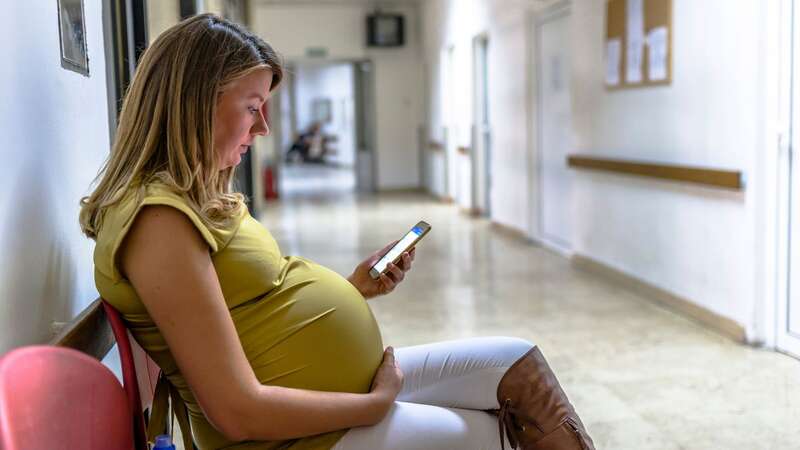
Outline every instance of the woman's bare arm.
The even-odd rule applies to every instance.
[[[221,432],[232,440],[278,440],[302,437],[345,428],[376,424],[385,414],[402,386],[402,374],[387,355],[376,376],[369,394],[334,393],[260,385],[246,358],[224,299],[209,253],[208,246],[186,216],[176,209],[166,206],[147,206],[138,215],[120,251],[120,261],[123,272],[130,281],[165,339],[176,361],[209,421]]]

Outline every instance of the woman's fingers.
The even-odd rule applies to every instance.
[[[393,290],[396,284],[385,272],[380,275],[380,279],[384,286],[386,292],[389,292]]]
[[[396,366],[393,350],[393,347],[390,346],[386,348],[384,355],[384,362],[389,365],[392,366]]]
[[[391,263],[387,265],[388,274],[389,273],[391,274],[394,282],[397,283],[401,282],[404,279],[405,273],[401,268],[394,264]]]
[[[399,264],[389,263],[385,271],[380,275],[378,280],[383,286],[384,293],[391,292],[396,286],[396,285],[404,280],[405,273],[410,270],[415,254],[415,249],[412,248],[411,250],[402,254]]]
[[[402,258],[402,263],[403,267],[402,268],[404,272],[410,271],[412,259],[410,253],[403,253]]]
[[[370,391],[373,392],[380,392],[386,395],[389,401],[394,401],[398,394],[402,388],[404,377],[402,371],[398,366],[394,356],[394,348],[390,346],[385,349],[382,363],[375,374]]]

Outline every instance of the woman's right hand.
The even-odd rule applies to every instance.
[[[388,346],[383,355],[383,360],[376,372],[373,379],[370,393],[376,397],[383,407],[384,413],[388,412],[389,408],[399,393],[403,385],[403,381],[404,377],[402,372],[395,360],[393,347]]]

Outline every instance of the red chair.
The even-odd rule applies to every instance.
[[[132,418],[134,437],[137,449],[147,449],[147,441],[143,411],[149,408],[152,403],[156,385],[161,370],[155,363],[131,337],[118,311],[105,301],[101,302],[115,337],[120,356],[123,379],[123,385],[127,396],[129,412]]]
[[[112,372],[95,359],[78,351],[66,348],[50,346],[31,346],[13,350],[0,358],[0,447],[4,450],[47,450],[58,449],[107,450],[111,449],[130,450],[134,448],[132,421],[125,392]]]

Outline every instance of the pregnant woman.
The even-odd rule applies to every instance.
[[[413,251],[374,281],[367,271],[387,248],[370,256],[347,278],[301,257],[284,257],[270,233],[248,214],[242,195],[231,190],[234,169],[257,135],[267,135],[266,99],[282,78],[281,64],[268,44],[238,25],[210,14],[191,17],[164,32],[144,53],[124,101],[112,151],[92,193],[81,201],[80,223],[85,234],[96,241],[94,260],[96,285],[103,298],[119,310],[136,340],[162,369],[148,435],[164,431],[166,399],[170,397],[187,447],[253,449],[486,449],[508,444],[525,449],[593,449],[592,442],[538,349],[524,340],[500,337],[467,339],[398,349],[383,348],[379,328],[365,300],[392,291],[412,265]]]

